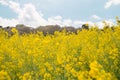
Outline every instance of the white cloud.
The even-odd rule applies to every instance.
[[[8,19],[0,17],[0,25],[4,26],[2,27],[10,26],[14,26],[19,23],[18,20],[14,19]]]
[[[54,19],[61,20],[62,20],[62,17],[60,16],[55,16]]]
[[[96,25],[100,28],[102,29],[104,26],[104,25],[103,21],[99,21],[95,23],[96,22],[88,21],[74,21],[74,25],[79,27],[82,26],[82,25],[87,23],[87,25],[88,23],[91,28],[93,25],[93,28],[95,24]],[[110,27],[114,25],[114,20],[112,19],[107,19],[109,20],[105,20],[105,21]]]
[[[79,27],[83,25],[84,24],[89,24],[90,26],[94,26],[94,22],[90,21],[74,21],[74,25],[79,26]]]
[[[0,4],[4,5],[8,5],[8,3],[6,1],[2,0],[0,2]]]
[[[67,26],[72,26],[73,24],[71,19],[64,19],[60,16],[54,16],[56,17],[52,17],[48,18],[47,26],[48,25],[54,25]]]
[[[52,17],[48,18],[48,21],[46,25],[48,24],[49,25],[62,25],[62,17],[60,16],[54,16],[56,17]]]
[[[36,27],[37,26],[42,25],[46,25],[47,23],[47,21],[43,18],[43,14],[42,13],[38,13],[38,12],[35,7],[34,5],[29,3],[30,4],[24,4],[23,8],[22,6],[21,8],[20,4],[12,1],[6,1],[8,0],[4,1],[6,0],[1,0],[0,3],[3,5],[7,6],[12,9],[15,13],[17,13],[18,16],[17,19],[10,19],[12,20],[16,20],[18,23],[23,24],[30,26]]]
[[[63,21],[63,25],[68,26],[73,26],[73,21],[70,19],[66,19]]]
[[[96,15],[92,15],[93,20],[94,19],[99,20],[102,19],[100,17]]]
[[[108,24],[110,27],[114,25],[114,21],[111,19],[107,19],[109,20],[103,20],[107,23],[105,24]],[[103,21],[100,21],[95,23],[98,27],[99,25],[99,28],[103,28],[104,26],[104,25]]]
[[[0,17],[0,25],[5,26],[15,26],[17,24],[24,24],[28,26],[34,27],[34,28],[39,26],[42,25],[40,26],[49,25],[53,25],[68,26],[73,26],[78,27],[83,26],[81,25],[87,23],[90,24],[92,27],[94,24],[94,23],[90,21],[81,21],[79,20],[73,21],[70,19],[63,19],[63,17],[58,15],[59,16],[50,17],[47,19],[43,18],[43,14],[38,12],[36,9],[36,7],[32,4],[31,3],[22,5],[22,6],[18,3],[12,1],[4,0],[0,0],[0,4],[7,6],[16,13],[17,13],[18,16],[16,17],[18,18],[8,19]],[[91,16],[95,19],[100,20],[101,18],[99,16],[95,15]],[[100,27],[102,24],[101,22],[97,22],[97,23]],[[108,21],[109,24],[112,24],[112,21]]]
[[[113,20],[109,19],[110,20],[105,20],[105,21],[108,25],[113,26],[114,25]]]
[[[25,4],[21,12],[19,13],[18,14],[18,18],[19,22],[25,24],[29,25],[34,26],[44,25],[48,23],[47,22],[43,17],[43,14],[42,13],[38,13],[34,5],[30,4]]]
[[[9,6],[13,11],[17,13],[21,12],[20,4],[17,3],[12,1],[2,0],[0,2],[3,6],[4,5]]]
[[[104,7],[106,9],[110,8],[112,5],[120,5],[120,0],[108,0],[108,3],[107,1]]]

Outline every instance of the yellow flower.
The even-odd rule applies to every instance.
[[[15,34],[19,33],[18,32],[18,30],[14,28],[13,27],[11,31]]]
[[[23,80],[32,80],[32,78],[29,72],[25,73],[23,76]]]
[[[47,80],[52,80],[51,74],[47,73],[44,74],[44,79]]]
[[[0,70],[0,80],[11,80],[10,77],[6,71],[2,70],[1,72]]]

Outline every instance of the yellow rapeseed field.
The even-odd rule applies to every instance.
[[[82,31],[77,31],[77,34],[73,33],[69,34],[64,30],[61,32],[57,32],[56,31],[54,35],[47,34],[49,35],[44,36],[41,31],[36,34],[29,34],[19,35],[17,30],[13,28],[12,31],[15,34],[11,36],[8,36],[8,33],[1,29],[0,30],[0,80],[120,80],[120,26],[115,26],[114,30],[110,28],[107,28],[102,31],[103,30],[99,30],[96,28],[91,28],[88,30],[83,29]]]

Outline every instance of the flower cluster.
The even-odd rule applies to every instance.
[[[110,28],[108,28],[104,30],[100,30],[96,28],[91,28],[88,30],[83,29],[82,31],[77,31],[77,33],[69,33],[64,30],[61,32],[56,32],[52,35],[48,34],[44,36],[41,32],[39,32],[35,34],[29,34],[19,35],[17,30],[13,29],[12,32],[15,33],[11,36],[8,35],[5,31],[0,29],[0,80],[119,80],[120,78],[120,26],[118,26],[114,28],[114,30]]]

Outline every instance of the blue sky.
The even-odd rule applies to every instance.
[[[53,24],[66,25],[68,25],[77,26],[83,23],[89,23],[91,24],[95,22],[99,24],[97,25],[102,24],[99,22],[105,20],[107,21],[111,23],[112,23],[115,21],[115,17],[118,16],[120,16],[120,0],[0,0],[0,20],[2,20],[0,25],[7,26],[7,24],[5,24],[5,22],[7,23],[8,21],[8,25],[14,26],[15,24],[19,24],[20,23],[32,26],[36,26],[48,24],[47,25]],[[14,24],[10,23],[13,21],[14,21]],[[29,11],[32,11],[30,14]],[[29,18],[26,16],[29,15]],[[32,10],[29,9],[31,8]],[[39,19],[36,18],[38,17]],[[41,24],[38,23],[40,23],[41,21]],[[16,6],[17,4],[17,8]],[[23,18],[23,22],[22,20]],[[37,23],[35,23],[36,21]],[[20,10],[17,10],[18,9]]]

